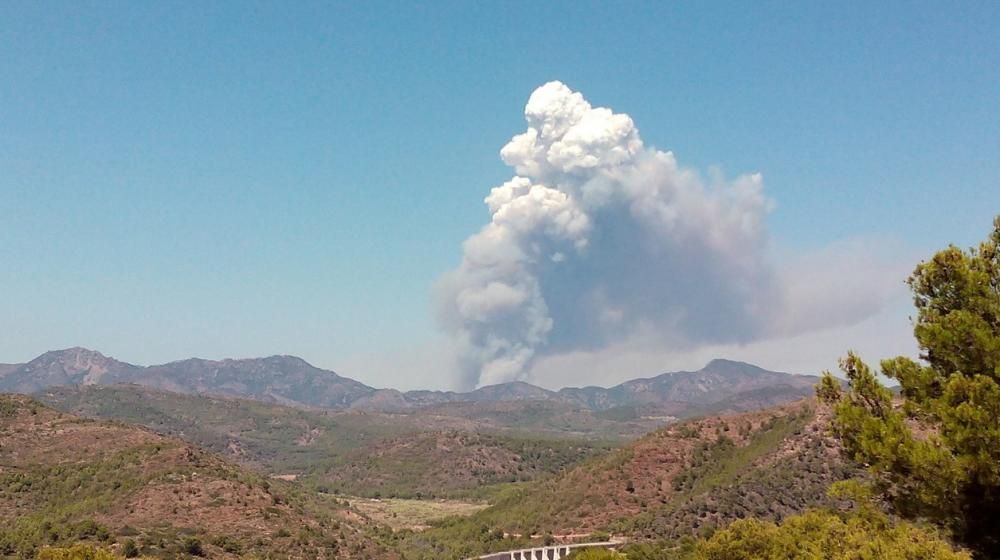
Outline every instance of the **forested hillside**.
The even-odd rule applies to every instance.
[[[357,514],[334,500],[318,498],[279,481],[269,481],[182,441],[128,425],[83,419],[60,413],[21,395],[0,397],[0,554],[30,558],[43,546],[87,541],[118,550],[128,548],[144,555],[167,558],[190,554],[223,557],[261,555],[273,558],[393,558],[393,553],[377,545],[370,535],[372,529]]]
[[[52,388],[38,396],[44,401],[67,412],[90,417],[113,419],[141,425],[163,434],[178,437],[273,475],[292,476],[301,484],[323,492],[374,497],[438,497],[473,494],[482,495],[492,485],[533,480],[607,451],[623,437],[614,430],[633,431],[633,424],[593,419],[607,435],[584,438],[552,431],[535,431],[438,412],[395,414],[355,411],[307,410],[254,401],[183,395],[131,385]]]
[[[660,429],[628,445],[573,468],[563,474],[510,490],[490,508],[464,519],[457,519],[408,540],[404,548],[415,558],[430,558],[441,551],[456,551],[455,558],[499,547],[494,535],[506,533],[520,536],[612,534],[640,541],[668,541],[708,534],[734,520],[754,516],[774,521],[830,502],[825,493],[830,484],[859,474],[858,470],[843,460],[829,430],[829,415],[810,400],[758,412],[696,419]]]

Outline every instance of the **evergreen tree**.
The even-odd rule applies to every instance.
[[[978,558],[1000,558],[1000,533],[995,528],[1000,516],[1000,294],[1000,217],[996,218],[992,234],[976,248],[964,251],[952,245],[918,266],[908,280],[917,310],[914,331],[921,353],[921,363],[902,356],[881,362],[881,373],[899,382],[902,399],[895,399],[891,391],[879,383],[873,371],[853,352],[840,363],[851,385],[843,396],[828,372],[817,392],[820,398],[835,406],[835,430],[853,459],[868,466],[881,493],[902,516],[932,521],[948,529],[956,540],[972,549]]]
[[[928,531],[906,523],[892,525],[883,515],[839,515],[831,512],[811,511],[804,514],[787,518],[779,525],[755,519],[740,520],[717,532],[706,540],[696,543],[693,554],[681,557],[685,560],[954,560],[968,560],[968,554],[954,551],[950,544]]]

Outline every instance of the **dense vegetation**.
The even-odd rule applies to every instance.
[[[492,496],[501,484],[526,482],[557,472],[611,449],[610,445],[601,443],[490,434],[451,430],[444,432],[422,432],[379,442],[359,452],[351,453],[336,463],[313,468],[313,472],[321,490],[334,493],[378,497],[431,498],[452,496],[486,498]]]
[[[827,489],[833,483],[858,475],[858,469],[838,457],[839,448],[829,436],[826,417],[818,417],[811,407],[795,414],[773,418],[753,434],[746,446],[737,446],[727,436],[697,444],[684,470],[671,481],[675,492],[668,502],[649,509],[636,516],[622,520],[611,527],[614,532],[642,539],[675,540],[685,537],[709,534],[735,520],[753,517],[764,520],[777,521],[811,507],[836,505],[836,501],[824,497]]]
[[[979,558],[1000,558],[1000,535],[996,530],[996,520],[1000,518],[1000,218],[996,219],[991,236],[978,247],[965,252],[952,245],[918,266],[909,280],[917,310],[914,333],[921,351],[922,363],[903,357],[882,361],[881,373],[900,382],[902,402],[897,404],[892,393],[880,384],[869,367],[853,352],[841,364],[851,384],[845,396],[829,373],[819,388],[819,395],[836,407],[836,430],[850,456],[869,466],[877,488],[900,516],[930,520],[947,529],[956,540],[971,548]]]
[[[104,549],[90,545],[81,544],[77,544],[70,547],[45,547],[41,549],[37,555],[38,560],[118,560],[123,557]],[[132,557],[136,556],[134,549],[129,549],[133,554],[126,554],[125,557]]]
[[[677,554],[677,558],[687,560],[790,560],[822,559],[827,560],[912,560],[923,559],[946,560],[961,560],[970,558],[966,553],[955,551],[947,541],[930,531],[907,523],[893,523],[882,515],[847,514],[819,511],[813,511],[787,518],[779,525],[752,518],[735,522],[706,539],[694,544],[690,552]]]
[[[523,546],[532,534],[538,544],[548,536],[606,539],[608,532],[641,540],[661,542],[657,549],[713,532],[731,521],[753,515],[778,520],[811,507],[837,503],[824,497],[828,485],[857,473],[840,458],[836,444],[828,435],[827,416],[820,416],[808,402],[757,413],[698,419],[661,429],[623,448],[576,467],[561,475],[511,489],[498,496],[495,505],[469,517],[447,519],[424,533],[396,533],[397,545],[406,559],[464,558],[490,551]]]
[[[477,426],[462,418],[428,414],[414,415],[308,410],[253,401],[176,394],[135,386],[92,386],[80,388],[55,388],[41,396],[49,403],[72,413],[139,424],[163,434],[180,437],[195,444],[276,475],[294,475],[299,483],[322,492],[369,497],[439,497],[492,495],[494,485],[533,480],[607,451],[615,444],[612,440],[579,438],[556,434],[530,435],[516,431],[496,432],[472,431]]]
[[[587,549],[570,554],[566,560],[886,560],[969,560],[969,554],[955,550],[950,543],[932,530],[909,523],[894,521],[871,507],[863,507],[858,511],[813,510],[789,517],[779,524],[754,518],[738,520],[708,537],[687,541],[678,547],[640,543],[628,545],[619,552],[602,549]]]
[[[611,550],[594,548],[576,551],[567,556],[565,560],[625,560],[627,557],[623,554]]]

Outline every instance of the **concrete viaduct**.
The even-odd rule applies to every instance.
[[[492,553],[477,557],[469,560],[560,560],[574,551],[589,548],[597,548],[614,549],[622,545],[623,542],[605,542],[565,544],[523,549]]]

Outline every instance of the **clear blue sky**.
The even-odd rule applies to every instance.
[[[435,337],[429,292],[436,278],[459,261],[462,241],[489,218],[481,199],[512,173],[498,158],[499,147],[524,128],[522,109],[531,90],[548,80],[560,79],[594,102],[632,115],[647,144],[674,151],[683,163],[702,169],[718,165],[730,174],[759,171],[776,206],[768,222],[776,248],[802,251],[850,236],[888,236],[920,255],[952,241],[965,246],[983,237],[1000,206],[1000,2],[666,3],[509,2],[358,3],[10,2],[0,4],[0,286],[0,361],[24,361],[48,349],[82,344],[139,364],[193,356],[220,357],[291,353],[335,370],[349,356],[415,346]],[[371,383],[394,384],[361,370],[348,373]]]

